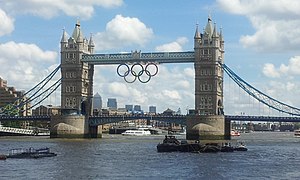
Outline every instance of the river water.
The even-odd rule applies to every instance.
[[[243,140],[246,144],[248,148],[248,152],[218,153],[182,153],[178,152],[166,153],[157,153],[156,149],[156,145],[164,139],[164,136],[136,137],[126,137],[118,135],[106,135],[101,139],[51,139],[48,137],[0,137],[0,154],[7,154],[11,148],[27,148],[32,147],[36,148],[49,147],[52,151],[57,153],[57,157],[52,157],[37,159],[9,159],[0,161],[0,179],[73,179],[170,179],[252,179],[300,179],[300,138],[295,138],[292,132],[255,132],[242,135],[233,139]]]

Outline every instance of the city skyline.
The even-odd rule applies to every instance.
[[[64,28],[70,36],[78,18],[85,37],[89,37],[92,32],[95,43],[95,53],[101,53],[128,52],[138,50],[144,52],[167,51],[192,51],[195,29],[197,23],[200,31],[205,27],[209,13],[217,26],[222,29],[225,41],[225,63],[249,83],[274,98],[300,108],[300,101],[297,97],[300,93],[300,81],[297,77],[300,73],[299,38],[300,33],[296,30],[300,23],[299,18],[300,2],[288,1],[256,1],[252,2],[240,0],[232,1],[226,0],[191,2],[177,0],[173,1],[165,1],[137,2],[117,0],[113,1],[92,1],[67,5],[67,1],[61,1],[61,6],[55,2],[37,2],[29,0],[14,2],[4,0],[0,2],[0,18],[3,24],[0,28],[0,46],[1,58],[0,77],[8,81],[8,86],[13,86],[20,90],[28,90],[50,73],[60,62],[59,42]],[[95,66],[94,87],[94,93],[99,91],[103,99],[114,97],[118,98],[122,106],[126,104],[138,104],[148,107],[155,104],[159,112],[169,108],[175,110],[179,108],[183,109],[194,108],[194,69],[193,64],[158,65],[159,73],[146,84],[138,83],[128,84],[116,74],[116,66]],[[241,93],[229,79],[225,77],[224,90],[225,114],[236,114],[240,112],[251,114],[253,100]],[[54,105],[59,105],[59,94],[53,96],[47,101]]]

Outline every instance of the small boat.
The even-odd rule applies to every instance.
[[[296,130],[294,130],[294,137],[300,137],[300,129]]]
[[[247,151],[248,150],[245,144],[243,143],[241,143],[233,149],[236,151]]]
[[[151,135],[151,132],[148,130],[147,130],[140,128],[141,129],[133,130],[126,130],[125,132],[121,133],[122,135],[127,136],[144,136]]]
[[[240,136],[240,132],[235,130],[231,130],[231,136]]]
[[[50,152],[50,149],[48,148],[44,148],[38,149],[30,148],[28,149],[12,149],[8,155],[5,157],[10,158],[37,158],[48,157],[52,157],[57,155],[56,153]]]

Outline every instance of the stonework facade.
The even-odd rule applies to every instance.
[[[81,23],[77,22],[74,29],[72,36],[68,38],[66,32],[64,31],[62,36],[61,43],[61,73],[62,77],[61,94],[61,109],[75,109],[78,114],[91,114],[92,111],[91,102],[93,94],[93,77],[94,69],[93,65],[86,63],[81,62],[82,56],[84,54],[92,54],[94,50],[94,44],[91,36],[90,40],[83,38],[83,34],[80,28],[80,24]]]
[[[187,139],[192,140],[212,140],[229,139],[230,127],[225,121],[223,102],[223,77],[224,73],[221,65],[224,63],[224,41],[222,31],[218,31],[215,24],[213,25],[210,17],[209,17],[203,33],[200,33],[197,26],[194,38],[194,46],[195,60],[194,64],[195,74],[195,114],[187,116]]]
[[[207,24],[203,34],[200,34],[197,27],[194,39],[195,61],[194,65],[195,71],[195,106],[196,114],[203,115],[223,115],[223,71],[221,65],[224,61],[224,42],[222,32],[218,32],[216,28],[216,24],[213,26],[210,18],[208,18]]]

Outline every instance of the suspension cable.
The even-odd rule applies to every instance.
[[[260,102],[264,104],[273,109],[292,115],[300,116],[300,109],[284,103],[273,98],[267,95],[259,90],[255,88],[251,85],[245,81],[241,78],[235,73],[226,65],[225,64],[221,64],[223,69],[232,80],[241,88],[247,93],[251,96],[258,100]]]

